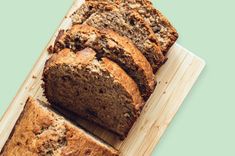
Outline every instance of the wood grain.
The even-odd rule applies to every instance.
[[[76,119],[77,123],[82,127],[86,129],[115,147],[120,150],[121,155],[126,156],[137,156],[150,155],[164,132],[190,90],[200,74],[205,65],[204,61],[176,43],[168,53],[168,62],[160,69],[156,75],[156,77],[158,84],[153,94],[148,101],[137,121],[132,128],[128,136],[124,141],[120,141],[115,135],[99,127],[81,119]],[[0,121],[0,149],[3,147],[24,107],[25,102],[29,95],[41,100],[46,101],[45,97],[43,95],[43,91],[41,87],[42,82],[41,79],[42,72],[45,62],[49,56],[46,50],[54,41],[58,30],[48,44],[48,45],[44,50],[36,63],[7,110]],[[76,0],[58,29],[64,29],[71,26],[71,21],[69,17],[70,14],[81,5],[82,1]],[[69,117],[72,117],[71,113]]]

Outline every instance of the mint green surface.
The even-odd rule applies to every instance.
[[[220,0],[216,1],[208,0],[180,0],[176,1],[168,0],[155,1],[156,6],[170,19],[177,29],[180,35],[179,43],[207,61],[207,66],[177,114],[171,123],[154,152],[153,156],[235,156],[235,65],[235,50],[234,46],[235,42],[235,4],[234,0]],[[36,1],[28,0],[18,1],[1,0],[0,3],[0,68],[0,117],[6,109],[43,49],[58,26],[60,22],[72,4],[72,0],[66,0],[62,1],[56,0],[44,0]]]

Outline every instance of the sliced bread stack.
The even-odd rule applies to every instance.
[[[45,94],[50,103],[60,106],[77,114],[82,117],[92,121],[106,128],[111,130],[121,136],[125,137],[138,116],[143,105],[144,104],[138,88],[136,84],[117,64],[105,57],[104,57],[99,60],[95,57],[96,53],[91,49],[88,48],[76,53],[76,54],[68,49],[64,49],[57,54],[53,55],[47,62],[44,70]]]
[[[86,2],[71,15],[73,24],[71,28],[60,31],[51,50],[54,54],[47,62],[44,71],[43,77],[44,83],[45,95],[51,104],[64,108],[73,112],[79,116],[91,121],[117,134],[122,138],[126,137],[130,129],[140,113],[142,108],[154,90],[156,83],[154,79],[154,74],[167,59],[165,55],[169,49],[178,38],[178,34],[167,19],[157,10],[153,6],[149,0],[86,0]]]

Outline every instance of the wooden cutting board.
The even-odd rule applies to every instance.
[[[77,123],[89,131],[98,136],[116,148],[120,150],[121,155],[128,156],[136,156],[151,155],[152,152],[157,143],[182,103],[200,74],[205,65],[204,61],[178,44],[175,44],[168,53],[168,62],[160,69],[156,75],[156,77],[158,84],[153,94],[148,101],[136,123],[135,123],[126,139],[124,141],[120,141],[115,135],[99,127],[80,119],[77,119]],[[46,49],[53,43],[58,32],[57,31],[43,52],[25,81],[0,121],[0,149],[3,147],[13,128],[19,116],[23,109],[26,100],[29,95],[41,100],[46,101],[45,97],[43,95],[41,85],[42,84],[41,77],[44,64],[49,56]],[[68,16],[81,5],[82,1],[76,0],[58,29],[64,29],[70,27],[72,21]]]

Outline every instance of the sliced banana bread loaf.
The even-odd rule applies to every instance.
[[[60,106],[75,113],[80,116],[96,123],[116,133],[122,137],[126,136],[138,116],[143,105],[144,104],[137,86],[135,82],[115,63],[106,58],[99,60],[95,58],[96,53],[91,49],[85,49],[77,53],[72,52],[68,49],[65,49],[57,54],[55,54],[47,61],[43,75],[45,94],[49,102],[52,104]]]
[[[82,156],[88,155],[91,156],[116,156],[119,154],[116,150],[100,141],[74,125],[56,113],[46,106],[31,98],[29,98],[21,115],[17,122],[13,131],[10,137],[1,152],[0,156],[65,156],[71,155]]]
[[[80,24],[84,23],[97,28],[102,29],[106,28],[111,29],[116,32],[123,36],[125,36],[132,40],[135,46],[140,50],[150,63],[155,73],[155,71],[167,60],[162,53],[160,48],[157,44],[156,36],[151,28],[147,22],[134,10],[130,10],[118,9],[118,7],[109,3],[103,2],[90,1],[83,4],[82,7],[77,10],[72,17],[74,25],[76,23]]]
[[[89,47],[95,50],[98,58],[105,57],[109,58],[120,66],[124,69],[127,74],[132,77],[139,87],[142,96],[146,101],[153,91],[155,87],[155,83],[154,76],[152,69],[149,63],[143,55],[132,43],[129,39],[121,36],[111,30],[102,30],[100,31],[93,27],[86,25],[80,25],[76,24],[70,29],[63,33],[64,34],[59,36],[55,42],[54,47],[54,52],[57,52],[65,48],[69,48],[76,52],[85,48]]]
[[[99,0],[97,1],[104,2],[104,1],[108,2],[112,3],[112,2],[117,4],[121,7],[127,10],[131,10],[129,9],[135,10],[149,23],[157,37],[157,42],[160,46],[163,53],[166,54],[170,48],[176,41],[178,38],[178,34],[176,30],[171,24],[165,16],[158,10],[154,7],[151,1],[147,0]],[[88,1],[94,1],[92,0],[85,0]]]

